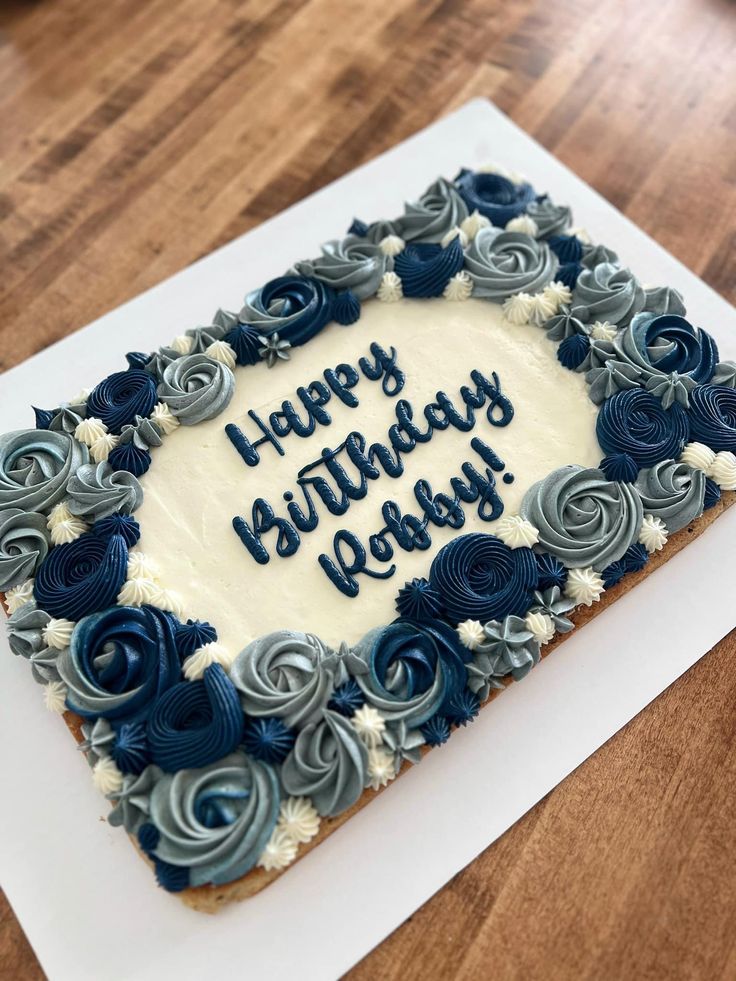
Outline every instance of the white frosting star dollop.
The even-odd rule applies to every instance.
[[[184,661],[182,666],[184,675],[188,680],[197,680],[203,677],[206,668],[215,663],[220,664],[227,673],[236,658],[231,651],[218,642],[210,642],[198,648]]]
[[[127,574],[127,579],[136,579],[140,578],[152,580],[154,583],[158,581],[160,573],[158,566],[152,559],[140,550],[131,550],[128,555]]]
[[[590,337],[596,340],[611,341],[615,339],[618,333],[616,326],[606,321],[597,321],[591,326]]]
[[[223,340],[216,340],[205,349],[205,355],[216,361],[225,365],[232,370],[234,370],[236,363],[235,351],[229,343]]]
[[[381,742],[386,726],[385,720],[375,708],[366,704],[357,710],[352,717],[351,722],[356,732],[363,743],[370,748],[378,746]]]
[[[491,226],[490,220],[476,209],[461,223],[460,227],[467,237],[468,241],[472,241],[480,230]]]
[[[592,567],[570,569],[565,587],[565,594],[577,605],[591,606],[594,602],[598,602],[604,590],[603,578]]]
[[[513,549],[524,547],[528,548],[539,541],[539,531],[531,522],[519,515],[507,515],[499,519],[494,529],[496,536],[502,540],[507,546]]]
[[[643,544],[649,553],[661,550],[668,540],[668,532],[665,524],[661,519],[650,514],[644,516],[640,530],[638,541]]]
[[[299,843],[307,843],[318,834],[320,824],[320,816],[309,798],[303,797],[289,797],[281,803],[277,826]]]
[[[444,249],[459,237],[461,246],[464,250],[469,244],[467,235],[460,226],[455,226],[449,230],[442,239],[440,243]]]
[[[572,301],[572,292],[567,285],[557,280],[555,280],[547,285],[544,289],[544,293],[555,306],[556,313],[562,305],[569,305]]]
[[[62,618],[52,618],[42,629],[43,638],[46,645],[51,648],[58,650],[62,650],[70,645],[72,634],[75,626],[75,622]]]
[[[298,848],[297,842],[288,834],[276,825],[258,861],[257,865],[267,871],[281,871],[290,865],[296,857]]]
[[[119,442],[119,437],[108,432],[96,440],[92,445],[90,449],[90,453],[95,463],[101,463],[107,461],[112,450],[115,449]]]
[[[135,576],[126,581],[118,594],[117,601],[118,605],[139,607],[145,604],[154,604],[161,591],[159,585],[151,579],[143,577]]]
[[[443,292],[443,296],[450,301],[465,301],[469,299],[472,294],[473,288],[473,283],[471,278],[465,270],[461,270],[452,277],[448,282]]]
[[[515,325],[523,325],[529,323],[530,317],[534,303],[534,299],[529,293],[521,292],[507,298],[502,307],[503,315],[506,322]]]
[[[53,681],[44,686],[44,700],[46,708],[50,711],[57,714],[63,714],[66,710],[66,703],[67,689],[65,684],[60,681]]]
[[[484,639],[485,637],[483,626],[478,620],[469,619],[458,624],[457,631],[461,643],[469,650],[475,650]]]
[[[183,601],[179,593],[173,590],[163,587],[159,587],[153,600],[153,604],[163,611],[172,613],[181,620],[184,615],[184,606]]]
[[[504,229],[510,232],[519,232],[530,236],[536,238],[539,231],[537,224],[529,215],[523,214],[509,220]]]
[[[123,775],[111,757],[106,756],[98,759],[93,767],[92,772],[93,783],[97,790],[105,796],[117,794],[122,788],[123,784]]]
[[[177,353],[181,355],[186,355],[190,353],[193,345],[193,340],[194,339],[185,334],[181,334],[173,339],[168,346]]]
[[[557,313],[558,305],[552,296],[544,291],[534,294],[530,307],[529,316],[529,322],[536,326],[541,327],[552,317]]]
[[[51,510],[47,519],[47,526],[50,532],[51,540],[54,545],[67,544],[79,538],[87,529],[87,524],[80,518],[71,513],[66,503],[62,501]]]
[[[99,418],[89,417],[82,419],[75,429],[74,436],[78,441],[90,447],[100,438],[108,433],[107,427]]]
[[[369,785],[375,790],[386,785],[395,778],[396,774],[394,758],[392,754],[381,748],[371,748],[368,754],[368,769]]]
[[[5,604],[10,614],[14,613],[27,603],[33,599],[33,595],[34,579],[29,579],[19,585],[8,590],[5,594]]]
[[[379,242],[379,246],[382,252],[387,256],[394,257],[403,251],[406,243],[404,241],[400,236],[394,235],[388,235]]]
[[[679,462],[684,463],[692,468],[702,470],[708,473],[716,457],[716,453],[705,444],[695,441],[686,444],[679,458]]]
[[[385,273],[382,278],[379,288],[376,295],[378,300],[385,302],[397,302],[403,298],[403,290],[401,280],[395,272],[391,271]]]
[[[162,436],[168,436],[179,427],[180,421],[170,410],[167,404],[159,402],[155,406],[149,418],[156,424]]]
[[[730,451],[720,451],[715,456],[713,461],[708,470],[707,475],[717,483],[722,490],[736,490],[736,455]]]
[[[525,622],[527,629],[533,634],[534,638],[539,645],[544,645],[550,642],[554,636],[555,632],[555,627],[551,618],[545,613],[539,611],[537,612],[529,612],[526,617]]]

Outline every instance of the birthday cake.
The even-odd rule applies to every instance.
[[[26,659],[49,708],[63,714],[110,805],[108,821],[131,835],[162,887],[207,912],[261,889],[431,749],[474,720],[483,704],[525,675],[567,635],[700,533],[736,496],[736,364],[722,360],[708,330],[689,321],[683,297],[670,285],[645,286],[615,253],[572,225],[572,213],[516,175],[491,167],[436,181],[396,219],[353,223],[346,234],[246,296],[242,310],[217,310],[210,324],[190,327],[154,353],[130,352],[112,374],[56,409],[35,408],[35,427],[0,436],[0,573],[11,651]]]

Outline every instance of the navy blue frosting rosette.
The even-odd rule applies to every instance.
[[[87,411],[88,417],[100,418],[112,433],[119,433],[124,425],[133,423],[136,416],[146,417],[151,413],[157,400],[155,378],[148,372],[134,367],[127,370],[115,373],[109,376],[93,389],[87,401]]]
[[[436,297],[441,296],[450,279],[463,268],[464,256],[459,237],[455,237],[446,247],[431,243],[411,243],[395,258],[394,271],[401,278],[403,294],[407,297]]]
[[[504,618],[509,615],[523,616],[531,604],[531,592],[537,586],[538,572],[534,554],[530,548],[511,549],[495,536],[481,533],[475,533],[457,537],[442,548],[432,563],[429,580],[441,596],[447,618],[455,625],[466,619],[485,621]]]
[[[497,174],[471,171],[463,168],[455,179],[455,185],[470,211],[477,211],[489,219],[494,226],[503,227],[512,219],[524,213],[536,197],[535,192],[531,185],[525,182],[517,184],[507,178]]]
[[[602,405],[596,421],[596,434],[600,445],[607,454],[626,454],[641,467],[650,467],[663,460],[678,457],[688,439],[692,417],[677,402],[666,410],[655,396],[641,389],[631,389],[611,395]]]
[[[126,578],[128,555],[128,546],[124,534],[114,533],[108,535],[91,532],[82,535],[73,542],[55,546],[38,569],[34,586],[34,595],[40,606],[52,616],[76,621],[87,615],[106,608],[113,604]]]
[[[171,615],[152,606],[132,607],[115,606],[84,618],[75,627],[69,648],[61,652],[58,659],[59,674],[68,688],[67,706],[87,719],[106,718],[113,724],[145,721],[149,717],[159,697],[181,679],[181,667],[175,639],[176,621]]]

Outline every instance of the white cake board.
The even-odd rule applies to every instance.
[[[730,580],[721,574],[736,545],[736,507],[659,571],[568,640],[561,649],[485,711],[471,728],[461,731],[263,893],[212,918],[193,912],[155,886],[149,869],[136,855],[124,834],[105,825],[106,804],[93,789],[85,762],[76,751],[61,719],[46,713],[26,663],[10,655],[4,636],[0,644],[0,770],[3,775],[0,839],[1,881],[46,973],[53,979],[143,979],[217,977],[332,979],[348,969],[723,637],[736,623]],[[736,358],[736,311],[489,104],[479,99],[3,376],[0,409],[4,429],[31,425],[30,401],[48,407],[120,368],[124,350],[149,350],[189,326],[205,322],[219,304],[237,310],[244,291],[282,272],[294,259],[315,253],[317,244],[346,230],[354,214],[367,220],[398,214],[405,197],[415,196],[439,174],[493,160],[526,173],[538,189],[573,207],[576,223],[586,225],[596,240],[615,248],[645,283],[674,285],[684,293],[692,320],[716,335],[723,357]]]

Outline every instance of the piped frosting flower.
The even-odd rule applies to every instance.
[[[595,340],[608,341],[613,341],[616,337],[618,333],[616,326],[606,321],[596,321],[592,326],[590,330],[590,337]]]
[[[382,239],[379,243],[379,247],[385,256],[394,257],[403,251],[406,243],[400,236],[391,234]]]
[[[371,748],[368,753],[368,765],[367,772],[370,787],[375,790],[387,785],[396,775],[395,761],[393,754],[381,748]]]
[[[296,857],[298,848],[297,842],[287,833],[276,825],[262,853],[257,862],[257,865],[267,871],[281,871],[290,865]]]
[[[80,442],[90,447],[99,439],[107,434],[108,430],[106,425],[99,418],[89,417],[80,421],[74,432],[74,437]]]
[[[364,705],[355,712],[351,720],[352,725],[362,742],[369,748],[374,748],[381,743],[386,726],[385,720],[377,710],[369,705]]]
[[[295,841],[299,843],[306,843],[316,836],[319,830],[321,818],[310,799],[305,797],[288,797],[281,804],[277,826],[281,830],[287,834]]]
[[[549,319],[550,319],[557,313],[558,305],[552,296],[544,291],[535,294],[532,298],[529,316],[529,322],[539,327],[543,327]]]
[[[694,469],[698,469],[708,473],[715,459],[716,455],[715,451],[703,443],[695,441],[686,444],[679,458],[679,462],[686,464]]]
[[[376,295],[378,300],[388,303],[393,302],[397,302],[402,299],[403,293],[402,284],[398,275],[391,271],[385,273],[382,278]]]
[[[179,419],[171,412],[167,404],[158,401],[154,407],[149,419],[156,424],[162,436],[168,436],[179,427],[180,423]]]
[[[532,634],[536,642],[541,646],[550,642],[554,636],[555,632],[555,627],[553,621],[547,614],[537,611],[530,611],[525,618],[525,623],[527,628]]]
[[[505,230],[511,232],[518,232],[526,234],[535,239],[539,232],[538,224],[529,215],[523,214],[511,219],[505,226]]]
[[[118,605],[140,607],[146,604],[155,604],[161,588],[152,579],[136,576],[127,580],[118,594],[117,601]]]
[[[449,245],[455,238],[459,238],[461,247],[466,248],[468,244],[468,237],[461,227],[455,226],[448,230],[448,231],[441,240],[441,244],[443,248]]]
[[[90,449],[90,454],[94,462],[99,464],[108,460],[110,454],[119,444],[119,437],[111,433],[107,433],[97,439],[92,445]]]
[[[69,620],[61,618],[51,618],[48,622],[42,629],[43,640],[46,645],[56,650],[61,650],[69,646],[75,623]]]
[[[645,546],[647,552],[651,553],[661,550],[668,540],[668,535],[666,525],[661,519],[650,514],[644,515],[638,539],[639,543]]]
[[[86,523],[78,517],[71,513],[66,503],[62,501],[52,509],[47,519],[47,524],[53,545],[67,544],[79,538],[87,529]]]
[[[67,687],[63,682],[57,681],[52,681],[44,687],[44,702],[47,709],[56,714],[63,714],[66,710]]]
[[[206,355],[216,361],[225,365],[233,371],[236,364],[236,357],[235,352],[229,343],[224,340],[215,340],[204,350]]]
[[[5,595],[5,604],[10,614],[17,612],[20,608],[33,599],[33,595],[34,579],[29,579],[19,585],[8,590]]]
[[[546,286],[543,292],[547,297],[555,306],[555,314],[563,306],[569,306],[572,301],[572,290],[564,283],[556,280]]]
[[[604,590],[604,583],[602,577],[591,567],[584,568],[570,569],[565,587],[565,595],[572,599],[576,605],[582,605],[591,606],[594,602],[598,602]]]
[[[92,769],[92,774],[93,782],[97,790],[105,796],[117,794],[122,788],[123,784],[123,775],[110,755],[98,759]]]
[[[736,455],[730,451],[721,451],[716,454],[714,459],[708,470],[708,476],[717,483],[721,490],[736,490]]]
[[[182,334],[174,338],[168,346],[173,351],[182,356],[189,354],[191,352],[194,342],[193,338],[186,334]]]
[[[202,678],[207,667],[215,663],[220,664],[227,673],[235,659],[235,655],[221,644],[215,641],[204,645],[196,649],[183,663],[183,672],[187,680],[196,680]]]
[[[472,241],[480,230],[484,228],[490,227],[490,220],[476,209],[462,221],[460,227],[467,237],[468,241]]]
[[[184,607],[182,599],[179,593],[173,590],[162,587],[158,587],[153,603],[160,609],[172,613],[180,619],[184,616]]]
[[[537,543],[539,539],[539,531],[531,522],[519,515],[507,515],[498,520],[494,530],[497,537],[501,539],[508,547],[515,549],[523,547],[528,548]]]
[[[142,578],[151,580],[155,583],[159,577],[159,568],[153,560],[141,551],[137,550],[131,550],[128,555],[127,576],[128,579]]]
[[[503,304],[502,308],[504,319],[509,323],[515,325],[523,325],[529,323],[534,301],[533,297],[529,294],[524,292],[520,292],[507,298]]]
[[[458,624],[457,631],[460,641],[468,650],[474,650],[484,641],[485,637],[483,626],[478,620],[469,619]]]
[[[453,276],[448,282],[443,292],[443,296],[450,301],[465,301],[469,299],[472,293],[473,287],[473,282],[469,275],[466,271],[462,270]]]

